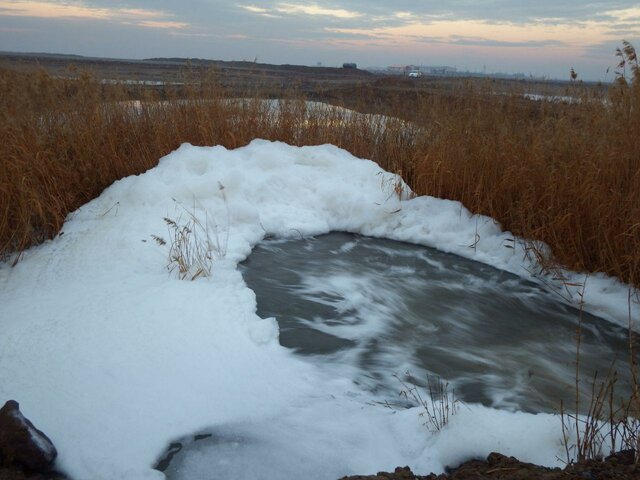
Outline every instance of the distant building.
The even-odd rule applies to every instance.
[[[416,77],[424,75],[442,76],[453,75],[457,72],[456,68],[447,66],[428,66],[406,65],[394,65],[387,67],[387,74],[403,75],[411,77]]]
[[[446,66],[423,66],[419,68],[424,74],[429,75],[443,76],[456,74],[457,68]]]
[[[357,69],[357,64],[355,63],[343,63],[342,67],[346,69]]]
[[[404,74],[406,66],[402,65],[393,65],[388,67],[387,68],[387,72],[391,74]]]

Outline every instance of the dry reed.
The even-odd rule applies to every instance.
[[[387,95],[383,107],[367,86],[357,91],[361,109],[389,112],[404,120],[349,114],[337,108],[309,109],[302,94],[285,95],[277,112],[255,92],[247,93],[248,100],[236,100],[205,73],[181,86],[153,89],[140,86],[103,84],[86,73],[71,79],[55,78],[43,72],[0,71],[0,255],[17,252],[57,234],[67,214],[93,198],[116,179],[152,168],[160,158],[186,141],[196,145],[221,144],[231,149],[258,138],[284,141],[294,145],[332,143],[378,163],[387,170],[400,173],[416,193],[458,200],[475,212],[492,216],[518,236],[545,241],[551,248],[557,262],[579,271],[602,271],[638,286],[640,281],[640,76],[629,49],[619,52],[629,79],[617,81],[605,95],[574,82],[568,94],[581,99],[573,103],[529,101],[520,94],[495,95],[490,84],[485,89],[469,84],[436,94],[430,93],[407,96],[400,91]]]

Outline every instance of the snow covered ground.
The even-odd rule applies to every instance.
[[[555,466],[564,454],[559,421],[555,416],[505,412],[474,405],[464,406],[444,430],[433,435],[426,430],[417,408],[395,413],[372,403],[376,400],[345,376],[330,375],[279,345],[277,321],[257,317],[255,294],[247,288],[236,265],[250,254],[252,247],[266,236],[297,237],[340,230],[428,245],[529,277],[538,267],[526,258],[523,247],[489,218],[473,216],[459,203],[427,197],[409,198],[407,187],[400,199],[393,191],[398,179],[369,161],[358,159],[333,146],[296,147],[256,140],[247,147],[232,151],[184,145],[143,175],[122,179],[70,216],[59,238],[29,250],[15,268],[0,263],[0,402],[15,398],[26,416],[52,439],[59,452],[59,467],[77,479],[150,479],[164,476],[151,468],[172,440],[200,430],[230,432],[250,439],[258,448],[245,461],[287,461],[292,472],[312,461],[327,466],[327,478],[350,473],[369,473],[406,464],[418,472],[441,471],[444,466],[496,450],[532,462]],[[180,280],[166,270],[168,246],[159,246],[151,236],[168,237],[164,216],[176,220],[188,218],[186,212],[195,214],[218,241],[212,275],[192,281]],[[589,276],[584,296],[589,311],[622,325],[628,325],[628,287],[603,276]],[[577,301],[581,287],[558,285],[568,301]],[[572,283],[582,283],[585,276],[568,272],[565,277]],[[638,319],[638,304],[632,304],[634,322]],[[539,277],[546,283],[559,283],[548,277]]]
[[[576,103],[581,100],[573,96],[563,95],[549,95],[534,93],[525,93],[523,96],[528,99],[536,101],[560,102],[567,103]]]

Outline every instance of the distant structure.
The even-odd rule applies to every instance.
[[[413,70],[414,66],[410,65],[393,65],[388,67],[387,68],[387,72],[391,74],[400,75],[405,75],[409,73],[409,72]]]
[[[442,76],[452,76],[456,74],[457,70],[456,68],[447,66],[401,65],[394,65],[387,67],[387,74],[402,75],[413,77],[418,77],[423,75]]]
[[[443,76],[454,75],[457,71],[456,67],[442,66],[436,66],[434,67],[421,67],[421,71],[425,74],[430,75],[436,75]]]
[[[531,74],[527,75],[521,72],[515,73],[493,72],[487,72],[484,66],[482,72],[478,72],[465,70],[459,70],[455,67],[446,66],[404,65],[392,65],[385,68],[381,67],[372,68],[369,70],[388,75],[399,75],[411,78],[416,78],[422,76],[455,77],[463,77],[494,78],[516,80],[545,80],[545,77],[535,77]]]
[[[345,69],[357,69],[357,64],[355,63],[343,63],[342,67]]]

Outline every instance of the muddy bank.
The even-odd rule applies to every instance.
[[[634,463],[634,451],[625,451],[613,455],[602,461],[591,460],[568,466],[563,469],[557,468],[553,469],[522,462],[514,458],[495,453],[490,454],[486,460],[470,460],[444,474],[439,475],[431,474],[424,476],[414,475],[408,467],[397,467],[394,473],[380,472],[376,475],[343,477],[339,480],[481,480],[485,479],[522,480],[602,480],[609,479],[623,480],[640,479],[640,465]]]

